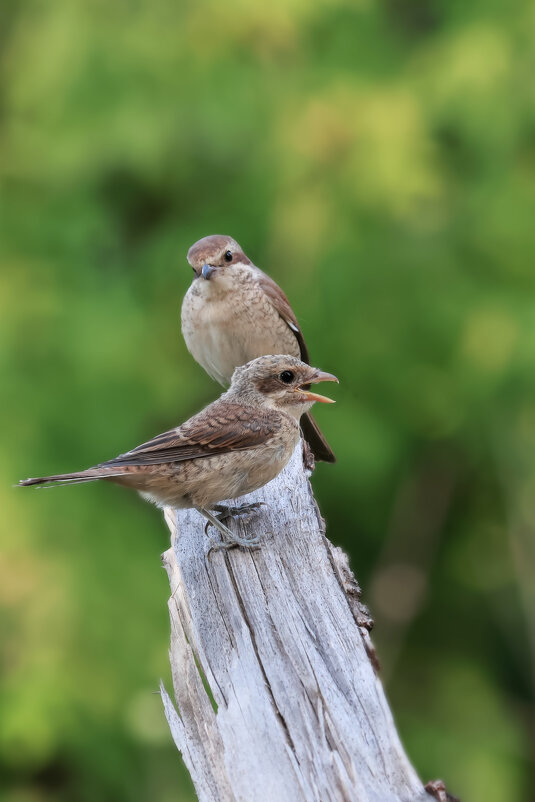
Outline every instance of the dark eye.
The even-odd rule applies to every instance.
[[[290,384],[294,379],[294,374],[293,372],[289,370],[284,370],[279,376],[280,380],[286,384]]]
[[[232,261],[233,257],[233,255],[231,251],[229,249],[224,255],[225,261],[230,262]]]

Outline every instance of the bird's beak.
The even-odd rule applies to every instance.
[[[216,269],[216,267],[212,265],[206,264],[205,263],[202,267],[201,273],[202,277],[206,280],[210,280],[211,276],[212,276]]]
[[[313,384],[327,381],[339,383],[337,377],[329,373],[317,370],[307,381],[307,384]],[[308,401],[326,403],[335,403],[334,400],[322,395],[310,392],[309,390],[299,388],[299,391],[306,397]]]

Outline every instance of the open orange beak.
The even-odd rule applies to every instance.
[[[338,383],[338,379],[334,375],[318,370],[307,380],[307,384],[313,384],[328,381]],[[300,388],[299,386],[298,391],[304,395],[310,402],[331,403],[336,403],[333,399],[327,397],[319,394],[313,393],[308,390]]]

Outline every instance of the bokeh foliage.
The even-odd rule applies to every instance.
[[[317,413],[340,459],[335,466],[320,466],[313,481],[333,540],[348,549],[376,619],[375,639],[401,735],[422,778],[442,777],[467,802],[521,802],[532,796],[535,662],[535,419],[534,253],[535,243],[535,9],[529,1],[414,0],[274,0],[270,3],[150,0],[4,0],[0,6],[1,341],[3,433],[0,450],[2,657],[0,740],[2,796],[7,802],[170,801],[194,799],[152,690],[167,672],[167,583],[158,561],[168,537],[159,513],[118,488],[91,486],[26,493],[10,486],[19,477],[84,467],[117,453],[180,421],[217,395],[218,389],[191,360],[178,334],[178,308],[191,276],[184,255],[192,241],[209,233],[229,233],[285,288],[303,326],[315,364],[340,376],[338,405]]]

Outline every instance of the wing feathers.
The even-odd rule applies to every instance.
[[[310,365],[308,350],[297,320],[286,296],[277,283],[257,267],[260,286],[279,315],[286,323],[295,335],[299,345],[301,359]],[[301,427],[305,438],[309,444],[317,460],[329,462],[335,462],[335,456],[312,416],[308,413],[301,418]]]
[[[272,411],[265,413],[259,410],[223,401],[219,400],[178,428],[162,434],[126,453],[104,463],[97,467],[108,467],[134,465],[153,465],[199,458],[255,447],[269,440],[281,427],[280,417]]]
[[[300,356],[303,361],[309,364],[309,356],[306,344],[295,315],[285,294],[272,278],[256,267],[258,271],[260,286],[279,315],[286,323],[290,329],[294,332],[300,348]]]
[[[223,401],[217,401],[179,427],[164,433],[122,455],[81,472],[22,480],[19,484],[25,486],[63,483],[72,484],[122,476],[128,473],[128,466],[146,466],[178,462],[249,449],[269,441],[281,428],[282,417],[272,410],[268,412]]]

